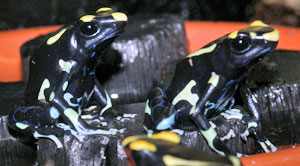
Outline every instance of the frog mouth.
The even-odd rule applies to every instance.
[[[120,33],[116,33],[108,36],[103,39],[103,41],[112,40],[113,40],[122,34],[122,32],[118,32]]]

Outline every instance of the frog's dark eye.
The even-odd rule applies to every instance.
[[[250,48],[251,42],[250,38],[247,36],[239,36],[236,38],[231,40],[231,48],[235,51],[239,52],[243,52],[246,51]]]
[[[81,32],[86,35],[91,35],[95,34],[98,30],[98,27],[94,24],[96,23],[90,22],[87,22],[83,23],[80,27]]]

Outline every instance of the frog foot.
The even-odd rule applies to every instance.
[[[46,138],[50,139],[56,144],[57,148],[62,148],[63,146],[63,144],[61,142],[55,135],[51,134],[48,135],[39,133],[40,132],[36,131],[33,133],[33,135],[36,139],[41,138]]]
[[[242,115],[241,110],[234,108],[232,109],[230,109],[225,111],[220,114],[221,115],[226,119],[228,120],[235,119],[242,120],[243,116],[243,113]]]
[[[244,140],[247,140],[247,135],[248,137],[249,133],[253,133],[255,136],[258,142],[262,148],[266,153],[273,152],[277,151],[277,148],[267,139],[262,136],[261,136],[258,124],[259,123],[254,120],[250,120],[248,121],[246,120],[248,128],[247,126],[247,128],[243,134],[241,134],[241,138]]]
[[[259,141],[260,146],[261,146],[266,153],[273,152],[277,151],[277,148],[267,139],[263,140],[265,141]]]
[[[58,126],[56,127],[63,129],[64,131],[68,131],[75,137],[76,137],[79,142],[83,142],[84,135],[79,134],[79,133],[72,129],[71,128],[70,126],[63,123],[59,123],[55,125]]]

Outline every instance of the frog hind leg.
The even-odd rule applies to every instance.
[[[175,123],[176,115],[176,111],[173,107],[173,105],[166,100],[165,92],[164,92],[162,88],[158,87],[156,87],[151,91],[145,107],[145,113],[144,128],[149,132],[164,130],[172,129],[174,127]]]
[[[241,138],[244,140],[247,140],[248,135],[251,133],[254,135],[258,143],[261,147],[266,153],[273,152],[277,151],[277,148],[266,138],[261,134],[261,130],[260,123],[254,118],[252,118],[248,116],[244,116],[243,119],[244,123],[247,125],[247,129],[241,134]]]
[[[261,111],[258,106],[258,101],[256,97],[255,96],[246,85],[244,81],[239,87],[240,95],[243,101],[249,116],[243,116],[242,120],[246,123],[248,127],[244,134],[243,134],[244,139],[245,139],[248,133],[253,133],[257,140],[260,145],[265,152],[276,151],[277,149],[269,140],[265,138],[265,137],[261,132],[261,119],[260,114],[261,116]]]
[[[15,130],[22,133],[22,134],[33,135],[36,139],[42,137],[51,139],[56,144],[59,149],[63,146],[59,140],[56,136],[62,136],[64,132],[62,129],[56,127],[56,122],[57,122],[58,115],[55,115],[57,118],[54,118],[53,111],[51,116],[51,109],[46,109],[41,106],[21,106],[23,107],[18,107],[9,117],[9,126]]]

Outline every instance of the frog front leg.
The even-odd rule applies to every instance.
[[[277,150],[277,148],[267,139],[262,135],[261,130],[261,119],[260,115],[261,113],[259,108],[257,104],[258,103],[256,98],[252,93],[248,87],[247,87],[245,82],[242,82],[239,88],[240,95],[243,101],[247,111],[249,112],[250,116],[250,117],[245,116],[244,115],[242,120],[247,123],[248,128],[246,129],[245,133],[249,133],[250,132],[254,134],[258,142],[266,153],[271,151],[273,152]]]
[[[60,114],[66,123],[70,125],[80,134],[86,135],[99,134],[114,134],[114,132],[104,130],[94,127],[91,126],[84,121],[75,110],[75,109],[69,106],[67,102],[63,100],[63,96],[65,93],[65,91],[68,87],[68,82],[71,77],[72,79],[72,75],[73,75],[80,70],[80,68],[79,64],[75,61],[66,61],[64,65],[60,78],[54,90],[50,95],[49,100],[50,104],[54,106],[60,113]]]
[[[217,90],[218,83],[219,84],[221,84],[220,76],[216,74],[212,74],[212,75],[208,82],[208,86],[203,94],[196,104],[195,109],[190,112],[191,113],[191,117],[195,123],[198,128],[199,128],[201,133],[207,141],[209,146],[216,152],[221,155],[225,156],[225,154],[241,155],[238,153],[234,153],[228,148],[226,146],[222,140],[221,140],[216,131],[209,121],[206,117],[205,112],[205,106],[206,104],[212,96]]]
[[[111,116],[109,115],[116,116],[109,113],[106,114],[108,115],[104,115],[106,112],[112,108],[112,103],[110,98],[106,91],[104,90],[97,79],[95,81],[94,89],[93,87],[92,99],[97,102],[95,103],[98,105],[92,105],[87,108],[85,108],[85,111],[89,111],[96,108],[98,107],[96,106],[100,107],[100,112],[92,113],[80,116],[84,119],[93,119],[98,118],[103,115],[106,116]],[[111,110],[110,112],[112,112]]]

